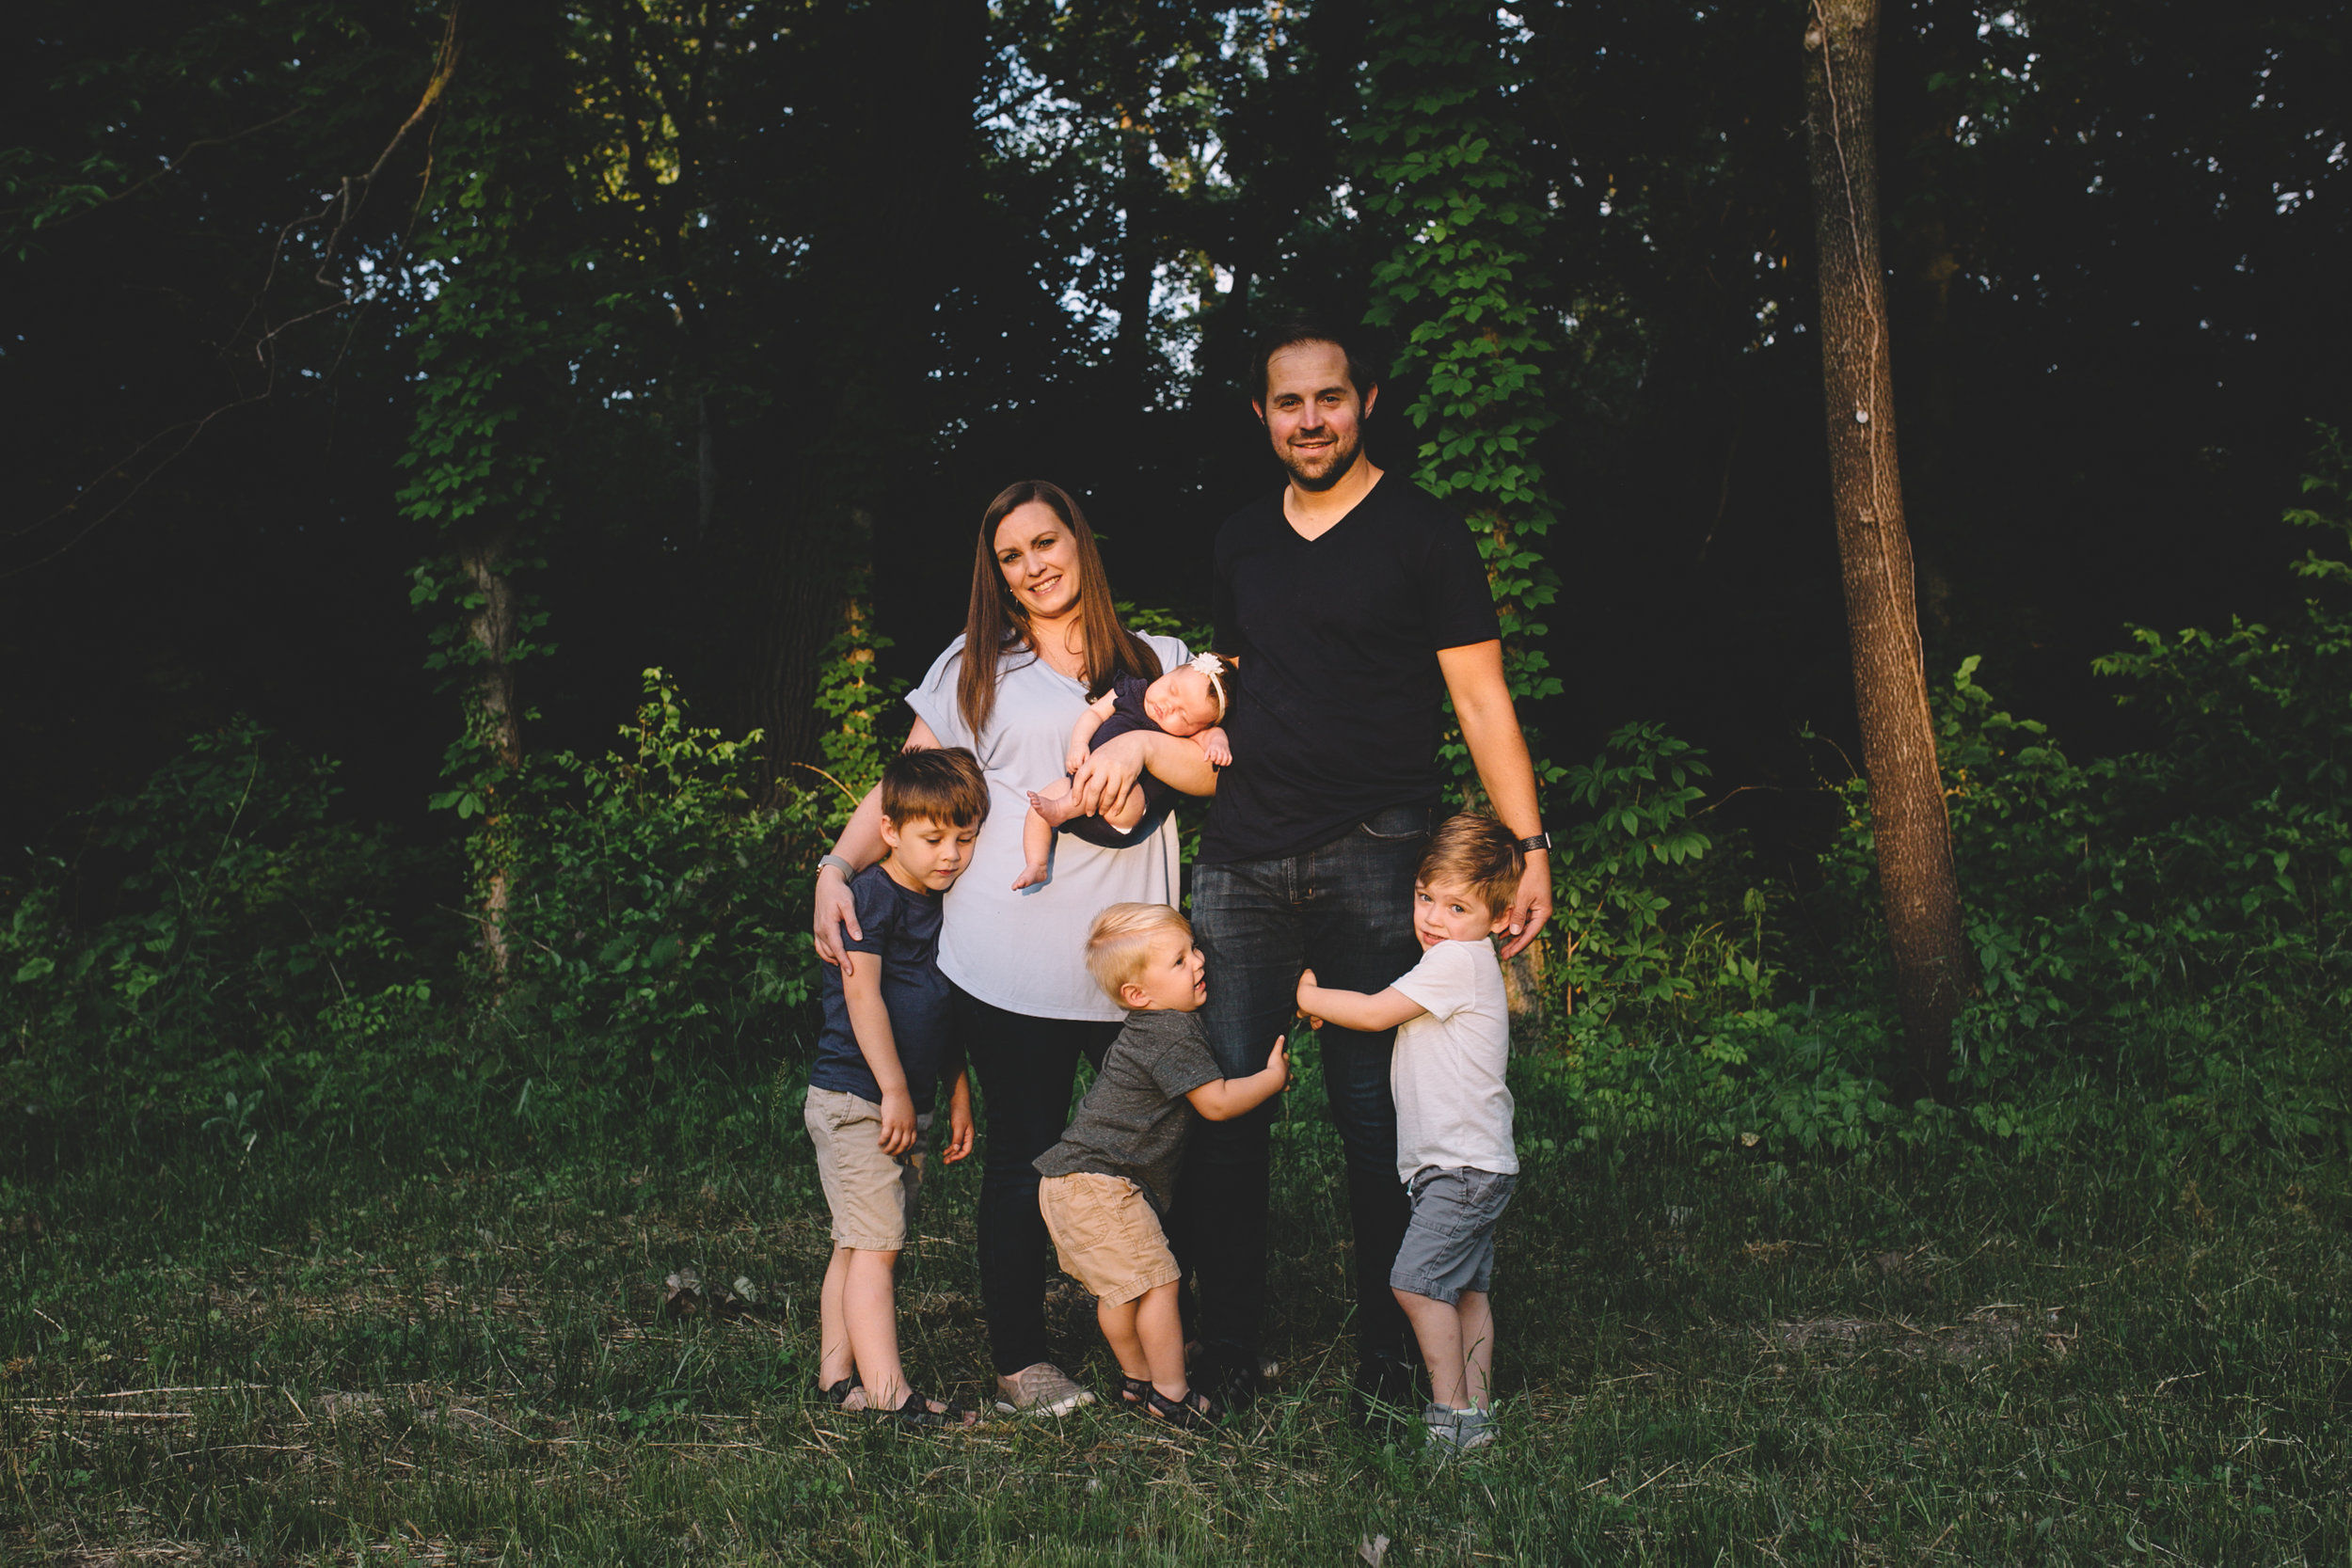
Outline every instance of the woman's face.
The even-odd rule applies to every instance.
[[[993,542],[997,564],[1010,591],[1033,619],[1054,620],[1075,608],[1082,581],[1076,544],[1070,528],[1048,504],[1033,500],[1011,511],[999,522]]]

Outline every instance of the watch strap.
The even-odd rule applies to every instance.
[[[1517,841],[1517,846],[1523,853],[1540,850],[1549,850],[1552,847],[1552,838],[1549,832],[1540,832],[1535,834]]]
[[[846,858],[835,854],[828,853],[819,857],[817,864],[819,871],[829,866],[839,870],[845,881],[854,878],[858,868]]]

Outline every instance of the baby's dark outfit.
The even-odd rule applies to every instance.
[[[1129,848],[1148,841],[1165,820],[1180,793],[1147,770],[1136,780],[1146,801],[1144,814],[1133,829],[1122,832],[1099,816],[1073,818],[1061,824],[1059,829],[1091,844],[1109,848]],[[1145,712],[1142,701],[1151,682],[1138,676],[1116,675],[1110,689],[1114,701],[1113,714],[1095,730],[1089,749],[1100,747],[1119,736],[1135,731],[1165,733]]]

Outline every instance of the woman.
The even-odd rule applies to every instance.
[[[1061,836],[1050,881],[1016,892],[1027,792],[1062,775],[1070,732],[1093,691],[1120,673],[1151,679],[1188,657],[1180,639],[1138,636],[1120,627],[1091,531],[1074,501],[1057,486],[1031,480],[1007,487],[987,508],[977,540],[966,631],[947,646],[908,700],[916,716],[907,747],[966,746],[978,757],[993,801],[966,873],[946,895],[938,962],[957,990],[963,1043],[983,1098],[988,1132],[977,1226],[981,1288],[1003,1409],[1065,1414],[1092,1399],[1052,1361],[1042,1307],[1051,1267],[1033,1161],[1058,1141],[1068,1122],[1077,1057],[1099,1064],[1123,1016],[1087,975],[1083,942],[1094,915],[1113,902],[1176,902],[1179,856],[1172,818],[1143,845],[1115,851]],[[1113,799],[1145,768],[1187,794],[1213,793],[1216,774],[1197,745],[1164,735],[1133,731],[1103,746],[1073,784],[1083,800]],[[882,857],[878,790],[864,799],[818,875],[815,902],[816,948],[825,962],[841,963],[840,928],[855,922],[847,877]]]

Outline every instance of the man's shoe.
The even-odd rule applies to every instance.
[[[1095,1396],[1070,1379],[1059,1368],[1049,1362],[1039,1362],[997,1380],[1000,1394],[995,1406],[1001,1413],[1030,1413],[1061,1417],[1095,1401]]]
[[[1351,1408],[1358,1418],[1371,1423],[1417,1418],[1423,1408],[1415,1367],[1401,1356],[1384,1353],[1366,1354],[1359,1363],[1351,1392]]]

